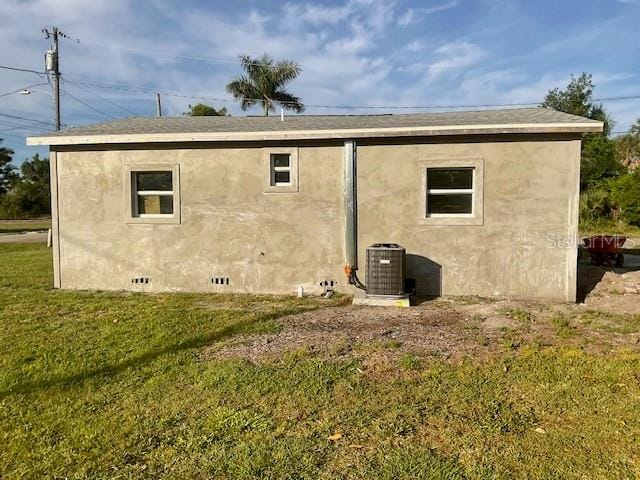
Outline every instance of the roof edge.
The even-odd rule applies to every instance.
[[[372,128],[322,130],[231,132],[154,133],[146,134],[84,135],[47,135],[26,137],[26,145],[69,145],[149,143],[215,142],[236,141],[301,140],[361,138],[381,138],[427,136],[492,134],[567,133],[599,133],[603,131],[604,123],[592,120],[587,122],[562,123],[504,124],[407,127]]]

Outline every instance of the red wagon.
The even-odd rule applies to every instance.
[[[588,251],[591,256],[592,263],[598,265],[602,265],[606,264],[610,266],[614,261],[616,267],[622,267],[624,264],[624,256],[622,253],[622,248],[626,240],[626,236],[612,235],[600,235],[591,237],[584,238],[582,242],[584,248]]]

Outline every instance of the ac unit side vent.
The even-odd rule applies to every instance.
[[[144,285],[152,283],[151,282],[151,278],[149,277],[135,277],[131,279],[131,283],[134,284],[144,284]]]
[[[230,284],[230,280],[229,277],[212,277],[211,279],[211,283],[217,285],[225,285],[225,286]]]

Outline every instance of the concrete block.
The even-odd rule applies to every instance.
[[[392,296],[388,297],[380,296],[372,296],[354,297],[353,302],[351,302],[355,305],[379,306],[388,307],[396,307],[405,308],[410,306],[410,300],[408,295],[402,297]]]

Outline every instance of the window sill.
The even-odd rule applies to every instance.
[[[127,219],[126,224],[159,224],[176,225],[180,224],[180,217],[176,215],[170,215],[171,216],[139,217],[132,217]]]
[[[269,186],[265,187],[263,194],[264,193],[298,193],[298,188],[297,184],[295,185],[287,185]]]
[[[483,217],[479,216],[438,216],[434,217],[422,217],[417,220],[420,225],[439,226],[481,226],[484,224]]]

